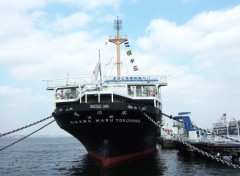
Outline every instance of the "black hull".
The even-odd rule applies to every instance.
[[[103,165],[106,166],[122,161],[127,160],[152,152],[156,150],[158,135],[159,137],[159,129],[145,117],[142,111],[146,113],[155,121],[161,121],[161,114],[158,108],[142,105],[133,105],[122,103],[92,104],[81,104],[77,103],[69,106],[56,109],[54,117],[58,125],[79,140],[85,147],[89,154],[102,161]]]

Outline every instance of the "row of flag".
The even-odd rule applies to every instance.
[[[132,52],[133,51],[129,50],[125,53],[129,56],[132,56]],[[123,44],[125,44],[125,47],[130,47],[129,42],[127,41]],[[137,71],[138,70],[138,66],[136,65],[134,65],[133,68],[134,71]],[[130,61],[131,64],[134,64],[135,60],[134,58],[131,58]]]

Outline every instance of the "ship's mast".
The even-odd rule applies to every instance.
[[[120,64],[121,64],[120,57],[120,45],[124,42],[128,40],[127,38],[121,38],[120,34],[119,33],[121,27],[122,21],[123,20],[118,20],[118,18],[117,16],[117,20],[114,21],[116,31],[116,35],[115,38],[111,38],[110,37],[109,42],[115,43],[113,44],[116,44],[117,48],[117,63],[116,61],[117,67],[117,76],[120,76],[121,75]]]

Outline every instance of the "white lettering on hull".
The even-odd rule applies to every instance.
[[[108,104],[93,104],[88,107],[91,109],[106,109],[110,108],[110,105]]]
[[[88,120],[90,119],[86,120],[76,120],[70,121],[70,124],[77,124],[92,123],[141,123],[141,120],[139,119],[117,119],[119,118],[114,119],[110,118],[112,119],[98,119]]]

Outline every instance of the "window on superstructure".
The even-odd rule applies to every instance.
[[[100,97],[100,101],[103,103],[108,103],[112,101],[111,96],[111,94],[102,94]]]
[[[149,85],[145,86],[139,85],[129,85],[128,88],[128,93],[130,96],[137,97],[143,97],[156,96],[158,94],[157,87],[154,85]]]
[[[56,90],[56,99],[60,99],[64,100],[71,99],[76,99],[78,94],[78,88],[72,87],[70,88],[60,88]]]
[[[98,103],[98,95],[96,94],[89,94],[91,95],[87,95],[87,103]]]
[[[144,96],[156,96],[158,92],[157,93],[157,89],[156,86],[151,85],[149,86],[143,86],[143,92]]]

